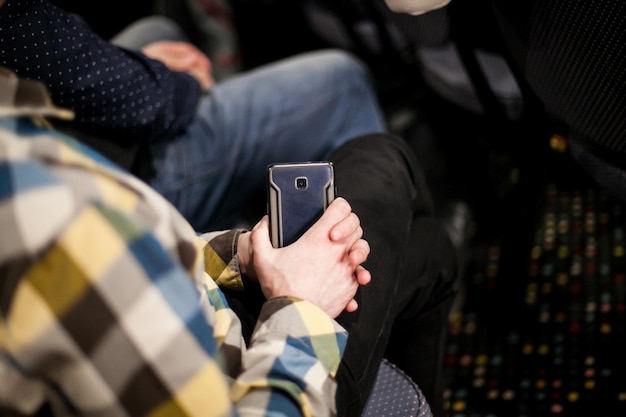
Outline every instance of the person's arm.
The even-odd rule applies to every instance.
[[[29,265],[12,290],[3,289],[2,357],[0,365],[8,383],[0,398],[0,408],[17,409],[49,392],[56,392],[65,399],[66,406],[82,412],[102,412],[119,408],[134,417],[161,409],[183,416],[229,415],[237,410],[238,415],[259,415],[292,416],[314,411],[315,415],[331,415],[334,408],[334,385],[332,381],[346,340],[346,333],[325,313],[308,302],[287,297],[272,298],[265,305],[249,351],[244,350],[236,316],[230,311],[214,281],[206,275],[201,288],[201,299],[186,271],[177,264],[154,236],[133,224],[125,215],[112,207],[93,205],[80,210],[49,247]],[[242,369],[230,387],[224,376],[221,363],[240,356]]]
[[[32,257],[12,288],[2,287],[2,328],[0,364],[4,380],[0,395],[0,408],[30,415],[50,396],[60,415],[111,412],[118,410],[124,414],[138,416],[162,410],[183,416],[220,415],[233,407],[228,398],[229,388],[216,359],[219,355],[212,337],[212,327],[198,304],[198,294],[184,270],[169,255],[152,235],[137,227],[120,211],[111,206],[92,204],[72,213],[72,220],[61,227],[62,232],[42,252]],[[40,203],[46,201],[44,191],[69,198],[73,191],[60,184],[41,187]],[[22,268],[26,264],[15,261],[12,266]],[[11,263],[1,263],[3,267],[11,269]]]
[[[0,175],[5,186],[0,223],[11,226],[0,235],[0,375],[0,413],[31,415],[49,401],[60,414],[118,413],[136,416],[158,413],[185,416],[269,415],[273,416],[333,415],[335,383],[333,379],[347,338],[346,332],[320,308],[295,297],[273,296],[265,304],[249,350],[244,346],[240,324],[212,277],[204,271],[191,228],[154,190],[109,166],[102,166],[84,155],[79,144],[59,146],[59,138],[44,138],[45,131],[28,140],[17,140],[13,133],[6,134],[0,119]],[[33,133],[38,129],[33,125],[20,125],[19,131]],[[349,288],[343,298],[350,298],[353,289]]]
[[[204,292],[211,305],[215,307],[220,322],[215,327],[214,337],[222,354],[230,375],[234,375],[230,394],[240,415],[296,416],[301,415],[330,416],[335,415],[335,396],[336,384],[334,380],[347,340],[347,332],[322,310],[311,303],[294,297],[274,297],[264,303],[248,349],[243,347],[238,319],[228,308],[223,295],[212,278],[207,275],[204,282]]]
[[[172,136],[186,127],[194,116],[201,91],[199,83],[187,73],[169,70],[165,65],[138,52],[120,48],[98,37],[84,24],[73,16],[57,8],[44,0],[8,0],[0,9],[0,64],[12,69],[22,77],[42,80],[48,87],[54,102],[58,105],[73,110],[76,115],[74,126],[97,136],[122,136],[129,141],[151,141]]]
[[[232,393],[240,408],[251,407],[261,403],[293,404],[317,415],[325,415],[329,404],[334,411],[334,395],[335,385],[331,383],[338,366],[346,340],[341,328],[331,319],[344,311],[354,311],[359,307],[353,298],[358,286],[369,283],[370,275],[361,265],[369,255],[369,245],[361,238],[363,233],[358,218],[344,199],[339,198],[334,201],[318,221],[293,244],[283,248],[272,248],[266,215],[250,233],[241,234],[237,231],[203,236],[210,242],[204,247],[205,259],[214,259],[207,267],[221,275],[232,275],[236,270],[234,263],[259,282],[267,300],[263,306],[248,350],[242,357],[243,372],[237,376]],[[301,383],[285,385],[285,374],[295,378],[302,377]],[[206,286],[217,291],[217,281],[207,277]],[[276,360],[266,361],[264,356],[271,352],[277,355]],[[265,386],[283,389],[264,391],[258,389]],[[224,256],[215,259],[216,250],[233,257]],[[227,355],[230,349],[224,348]]]

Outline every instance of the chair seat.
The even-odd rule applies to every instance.
[[[389,361],[384,359],[381,363],[373,389],[364,411],[361,417],[432,417],[432,413],[428,404],[424,396],[419,388],[405,373]]]

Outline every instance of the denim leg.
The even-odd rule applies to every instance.
[[[152,149],[157,175],[150,184],[170,200],[198,230],[232,227],[254,196],[265,195],[266,165],[276,162],[288,162],[327,159],[332,151],[353,137],[387,130],[367,69],[347,53],[333,50],[307,53],[232,77],[214,86],[202,100],[195,119],[188,129],[173,141],[155,144]]]
[[[364,237],[371,245],[371,253],[366,266],[372,274],[372,283],[359,289],[357,296],[360,308],[354,313],[344,313],[337,320],[349,330],[348,344],[337,376],[338,384],[337,404],[340,416],[359,416],[374,382],[380,360],[387,356],[409,374],[423,389],[429,401],[438,404],[439,390],[432,387],[438,383],[440,364],[432,361],[441,357],[443,346],[441,342],[447,326],[447,311],[454,293],[456,274],[456,264],[454,250],[441,222],[432,216],[432,203],[422,174],[417,166],[412,152],[403,140],[387,135],[372,135],[351,141],[335,152],[331,158],[335,165],[338,194],[345,197],[359,216],[364,230]],[[423,343],[431,339],[434,343]]]

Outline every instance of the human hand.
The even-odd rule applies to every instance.
[[[285,296],[293,296],[310,301],[319,307],[332,317],[336,317],[344,310],[351,312],[359,308],[354,296],[359,285],[366,285],[371,279],[370,273],[361,265],[367,258],[370,251],[369,244],[361,238],[363,233],[358,217],[352,212],[349,204],[342,198],[337,198],[329,206],[321,218],[294,243],[283,248],[273,248],[269,238],[268,220],[266,216],[253,228],[252,232],[241,235],[238,244],[238,252],[242,273],[253,279],[257,279],[266,298]]]
[[[201,51],[191,44],[186,42],[172,41],[159,41],[148,44],[140,50],[147,56],[153,59],[160,61],[173,71],[185,72],[194,77],[200,84],[203,91],[209,88],[215,83],[212,74],[212,66],[210,60]]]

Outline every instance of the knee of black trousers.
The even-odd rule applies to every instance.
[[[406,175],[410,185],[408,189],[404,190],[413,200],[414,216],[431,215],[434,210],[433,200],[422,169],[417,160],[415,153],[405,140],[398,136],[386,133],[373,133],[356,137],[345,143],[333,152],[330,159],[341,165],[341,161],[352,158],[356,160],[365,157],[373,172],[379,171],[383,176],[387,172],[393,179]]]
[[[458,271],[456,251],[441,221],[435,217],[423,218],[414,221],[405,247],[401,274],[404,280],[400,283],[397,322],[409,325],[420,317],[426,315],[452,300],[458,292],[460,275]]]

